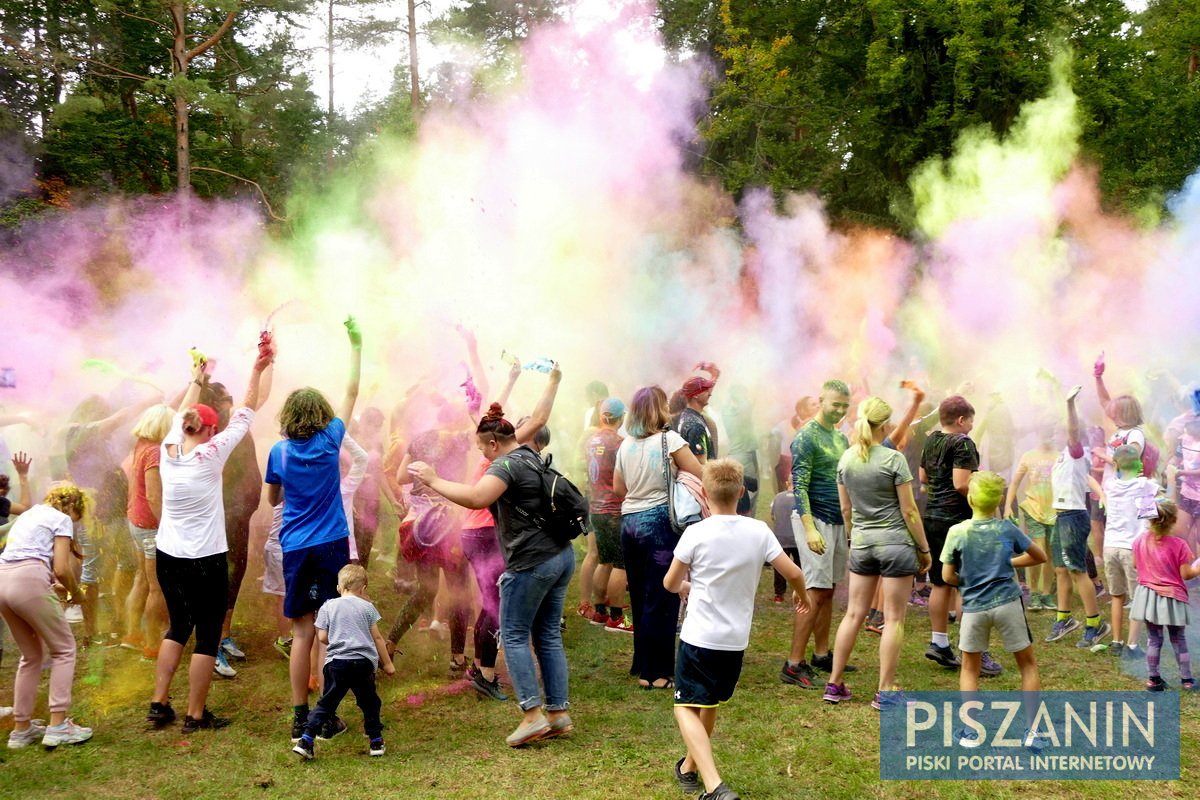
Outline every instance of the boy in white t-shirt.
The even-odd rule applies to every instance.
[[[667,590],[688,596],[688,612],[681,631],[676,665],[674,713],[688,753],[675,764],[674,775],[685,793],[701,792],[700,800],[737,800],[738,796],[721,781],[712,753],[711,740],[718,705],[731,699],[740,674],[744,652],[748,645],[756,591],[764,560],[786,578],[793,591],[793,601],[798,613],[807,613],[807,590],[802,571],[784,552],[767,524],[736,514],[737,503],[744,490],[742,465],[728,458],[708,461],[704,468],[703,481],[712,516],[689,527],[678,540],[672,564],[662,582]]]
[[[1131,445],[1119,445],[1114,452],[1115,473],[1104,479],[1102,501],[1106,514],[1106,530],[1103,551],[1103,561],[1108,589],[1111,596],[1111,620],[1113,637],[1110,645],[1095,644],[1091,652],[1111,651],[1113,655],[1121,655],[1124,648],[1123,627],[1124,605],[1138,584],[1137,572],[1133,561],[1133,542],[1149,529],[1149,520],[1158,514],[1154,498],[1163,491],[1157,483],[1143,476],[1140,449]],[[1130,618],[1128,642],[1135,648],[1139,640],[1140,623]]]

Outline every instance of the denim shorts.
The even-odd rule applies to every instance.
[[[1067,510],[1059,512],[1050,539],[1051,556],[1054,567],[1059,568],[1064,567],[1071,572],[1083,573],[1087,571],[1088,538],[1090,533],[1090,519],[1087,510]]]
[[[128,526],[131,538],[133,542],[135,550],[143,555],[146,559],[154,559],[156,550],[156,537],[157,529],[148,529],[137,526],[133,523],[129,521]]]

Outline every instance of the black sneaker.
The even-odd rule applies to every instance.
[[[369,755],[373,757],[383,756],[386,752],[385,744],[383,738],[377,738],[375,739],[371,739],[369,745]]]
[[[688,794],[695,794],[701,791],[703,787],[702,788],[697,771],[682,772],[681,767],[686,759],[686,755],[678,761],[674,767],[674,775],[683,793]]]
[[[814,653],[810,661],[811,666],[826,673],[832,673],[833,667],[833,658],[832,651],[823,656],[819,656]],[[847,663],[842,670],[846,673],[852,673],[857,671],[857,667]]]
[[[950,646],[940,646],[931,642],[928,647],[925,653],[925,657],[947,668],[958,668],[962,665]]]
[[[151,722],[160,727],[173,723],[176,718],[176,714],[169,703],[162,703],[152,702],[147,715],[146,720]]]
[[[816,675],[811,666],[806,663],[793,666],[785,660],[780,676],[782,682],[803,687],[807,689],[818,689],[823,687],[818,684]]]
[[[740,800],[740,797],[734,792],[723,782],[711,793],[701,793],[699,796],[700,800]]]
[[[305,731],[307,724],[308,713],[294,716],[291,732],[291,741],[295,743],[299,742]]]
[[[214,730],[223,728],[229,725],[232,720],[214,716],[206,707],[200,718],[195,718],[185,715],[182,728],[184,734],[194,732],[198,730],[207,729]]]
[[[316,738],[327,741],[333,739],[347,730],[347,724],[339,717],[335,715],[326,721],[322,727]]]
[[[485,679],[480,671],[472,669],[470,675],[472,688],[481,695],[501,702],[505,702],[510,698],[501,689],[499,683],[498,676],[489,681]]]
[[[1162,692],[1169,686],[1161,676],[1152,676],[1147,679],[1146,686],[1147,691],[1154,692]]]
[[[292,752],[295,753],[305,760],[312,760],[315,756],[313,741],[307,741],[301,737],[292,748]]]

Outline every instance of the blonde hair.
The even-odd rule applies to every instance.
[[[870,448],[874,444],[873,433],[890,419],[893,409],[887,402],[876,396],[871,396],[862,401],[859,405],[857,411],[857,417],[853,428],[851,445],[856,449],[858,455],[863,462],[868,461]]]
[[[974,472],[970,480],[968,490],[968,499],[973,509],[985,514],[992,514],[1000,504],[1005,492],[1006,484],[1004,478],[994,472],[986,471]]]
[[[627,413],[626,430],[632,437],[640,439],[645,438],[666,428],[670,420],[670,414],[667,397],[664,391],[657,386],[639,388],[632,397]]]
[[[157,443],[161,443],[170,430],[174,416],[174,410],[165,404],[160,404],[151,407],[144,411],[131,432],[132,436],[139,439],[144,439]]]
[[[735,505],[740,496],[744,483],[744,469],[741,463],[733,459],[725,458],[706,462],[703,468],[702,481],[706,495],[712,503],[723,506]]]
[[[359,565],[355,564],[348,564],[339,570],[337,577],[337,588],[340,594],[355,590],[360,590],[366,587],[368,578],[366,569]]]
[[[1144,421],[1143,411],[1138,400],[1131,395],[1126,394],[1115,397],[1110,402],[1107,410],[1111,419],[1121,428],[1132,428],[1142,425]]]
[[[1150,520],[1150,528],[1156,539],[1160,539],[1172,533],[1178,518],[1178,505],[1169,499],[1161,498],[1156,500],[1158,514],[1157,518]]]
[[[81,519],[85,517],[91,508],[91,499],[85,491],[71,483],[63,482],[48,491],[43,500],[44,504],[70,516],[75,516]]]

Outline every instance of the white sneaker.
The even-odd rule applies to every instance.
[[[214,672],[219,675],[226,678],[234,678],[238,673],[229,665],[224,652],[219,650],[214,665]]]
[[[12,730],[9,735],[8,740],[8,749],[19,749],[34,743],[44,735],[46,731],[46,726],[42,720],[31,720],[30,727],[23,731]]]
[[[237,660],[246,660],[246,654],[238,648],[232,637],[225,637],[220,644],[220,649],[230,658]]]
[[[71,604],[66,607],[65,614],[66,621],[73,624],[82,623],[84,620],[84,613],[82,607],[77,604]]]
[[[46,727],[42,740],[43,747],[50,749],[63,744],[80,744],[89,740],[93,734],[93,729],[77,725],[72,720],[68,719],[59,725]]]

